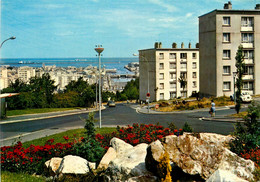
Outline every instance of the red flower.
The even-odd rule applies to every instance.
[[[63,136],[63,137],[67,142],[69,139],[69,137],[67,136]]]

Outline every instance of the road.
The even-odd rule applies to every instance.
[[[234,123],[227,122],[211,121],[204,121],[199,118],[204,117],[209,117],[208,111],[203,111],[188,113],[157,114],[144,114],[136,112],[138,105],[130,104],[117,104],[117,106],[112,108],[108,108],[102,111],[102,126],[115,126],[120,125],[124,126],[127,125],[131,125],[134,123],[154,124],[158,123],[166,127],[168,126],[168,123],[173,122],[180,129],[186,121],[193,128],[195,132],[209,132],[223,134],[227,135],[234,131]],[[82,114],[78,114],[66,116],[36,120],[23,121],[11,123],[0,124],[1,130],[1,146],[9,144],[12,141],[19,136],[23,136],[24,141],[32,139],[41,137],[73,128],[80,128],[84,127],[84,118],[87,118],[87,112]],[[217,115],[226,115],[235,113],[234,109],[224,109],[226,110],[217,111]],[[98,119],[98,113],[96,113],[95,118]],[[98,127],[99,122],[95,123]]]

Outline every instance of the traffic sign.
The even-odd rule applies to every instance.
[[[150,98],[150,94],[149,91],[146,95],[147,98]]]

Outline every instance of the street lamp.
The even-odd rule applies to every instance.
[[[102,45],[96,45],[95,51],[98,53],[99,61],[99,113],[100,125],[100,129],[101,127],[101,53],[103,52],[104,48],[102,48]]]
[[[13,40],[17,38],[14,36],[11,37],[5,40],[1,43],[0,48],[1,48],[4,43],[9,40]]]
[[[145,61],[146,59],[147,65],[147,75],[148,79],[147,86],[147,94],[146,97],[147,95],[148,107],[148,114],[150,111],[149,100],[150,96],[149,87],[149,62],[146,57],[139,55],[139,58],[140,57],[144,59]],[[133,56],[138,56],[138,55],[137,54],[133,54]]]

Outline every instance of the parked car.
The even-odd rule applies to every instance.
[[[111,107],[115,107],[116,105],[114,101],[111,100],[107,102],[107,106]]]
[[[241,95],[241,101],[244,102],[251,102],[252,100],[252,96],[247,92],[242,92]],[[234,97],[232,94],[230,97],[232,101],[234,101]]]

